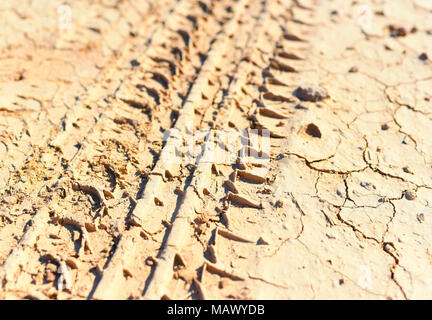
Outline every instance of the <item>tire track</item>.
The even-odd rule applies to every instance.
[[[224,29],[218,36],[209,52],[203,67],[188,96],[174,127],[177,134],[169,137],[166,142],[166,146],[162,150],[159,159],[152,171],[152,173],[149,177],[142,198],[138,202],[132,214],[131,223],[139,226],[146,225],[142,222],[148,214],[154,210],[155,194],[163,194],[160,190],[165,183],[164,176],[173,176],[173,173],[180,171],[180,164],[173,161],[170,157],[173,150],[171,147],[176,146],[180,146],[182,143],[181,139],[187,134],[193,132],[194,126],[195,106],[209,103],[202,100],[212,101],[217,92],[218,87],[208,81],[214,76],[215,69],[219,67],[223,69],[223,60],[230,45],[234,44],[233,36],[238,28],[239,20],[244,14],[245,6],[249,1],[244,0],[237,3],[234,10],[234,15],[230,21],[224,25]],[[134,247],[129,247],[127,251],[122,250],[116,251],[113,259],[116,263],[109,264],[94,294],[94,298],[103,299],[111,296],[112,292],[117,291],[119,284],[112,281],[121,274],[122,262],[129,250],[132,251]],[[127,244],[133,243],[127,236],[120,240],[119,248],[127,248]],[[175,207],[171,207],[169,211],[173,212]],[[205,92],[206,98],[202,97]]]
[[[98,141],[101,136],[101,132],[108,128],[115,131],[115,129],[111,126],[116,125],[120,127],[126,123],[136,124],[141,117],[143,123],[145,122],[146,115],[141,112],[141,108],[134,108],[127,110],[129,103],[126,103],[122,108],[118,108],[114,110],[108,109],[105,114],[92,130],[89,136],[86,137],[87,143],[80,148],[77,154],[73,156],[65,172],[61,173],[56,183],[52,184],[56,186],[63,178],[70,176],[73,180],[75,176],[79,177],[78,171],[81,171],[82,162],[86,160],[98,147]],[[188,83],[192,78],[183,78],[188,76],[187,70],[181,71],[185,67],[181,66],[177,69],[179,76],[171,83],[173,90],[181,90],[181,86]],[[171,37],[170,34],[165,34],[164,37],[157,38],[155,45],[163,45],[168,38]],[[190,10],[186,10],[189,4],[188,2],[182,7],[178,7],[179,14],[182,15],[186,12],[191,12]],[[160,66],[158,70],[172,68],[172,65],[169,64],[164,66]],[[199,48],[206,50],[205,42],[198,44]],[[155,64],[146,64],[146,68],[155,69]],[[183,51],[182,55],[188,59],[189,53]],[[48,200],[52,203],[57,201],[56,196],[54,199]],[[159,117],[161,117],[164,110],[159,110]],[[172,27],[174,29],[173,33],[176,33],[174,21]],[[194,41],[200,38],[193,37],[190,41]],[[211,40],[211,36],[205,40],[209,43]],[[189,50],[187,46],[181,50]],[[142,73],[145,75],[147,71],[143,70]],[[136,111],[134,116],[131,110]],[[146,163],[150,166],[152,161]],[[133,82],[133,79],[125,82]],[[124,100],[119,97],[118,101]],[[65,221],[61,218],[60,216],[60,221]],[[205,13],[200,14],[204,17]],[[105,154],[102,150],[101,155]],[[35,232],[40,232],[39,230],[35,230]],[[165,31],[161,31],[161,33],[165,33]],[[150,53],[155,53],[150,50]],[[192,69],[194,73],[196,70]],[[201,20],[200,16],[197,17]],[[179,48],[178,51],[182,52]]]
[[[175,259],[182,259],[180,253],[187,238],[196,213],[203,212],[206,195],[216,196],[210,191],[214,185],[215,166],[212,162],[202,161],[198,160],[197,167],[194,172],[191,182],[187,188],[185,194],[177,211],[168,236],[162,248],[152,277],[145,292],[144,298],[151,299],[156,299],[169,296],[167,292],[168,283],[173,279]],[[273,18],[272,14],[265,10],[269,10],[268,3],[264,3],[262,10],[259,15],[256,24],[250,30],[258,29],[260,32],[256,34],[248,34],[249,39],[242,48],[242,56],[246,57],[239,65],[235,72],[235,77],[232,84],[228,89],[228,95],[220,104],[226,107],[217,113],[215,122],[218,127],[228,127],[237,106],[233,101],[242,90],[247,80],[246,74],[250,74],[250,65],[253,63],[247,55],[249,50],[254,51],[260,43],[260,37],[268,36],[264,28],[258,27],[267,25]],[[214,151],[214,140],[210,139],[203,144],[202,156],[201,160],[210,158]],[[200,297],[204,299],[207,295],[201,281],[194,279],[194,284],[197,288]],[[245,239],[227,231],[220,230],[215,232],[237,239]],[[218,268],[218,265],[211,269],[211,264],[207,262],[208,268],[221,273],[224,267]],[[247,107],[242,111],[246,119],[249,110]],[[231,273],[225,270],[224,274],[230,275]],[[255,14],[246,13],[247,17]],[[214,133],[210,131],[209,136],[211,137]],[[235,278],[242,279],[242,277],[236,277]]]

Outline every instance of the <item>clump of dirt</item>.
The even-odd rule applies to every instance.
[[[299,99],[303,101],[307,101],[314,102],[320,101],[328,97],[329,96],[327,90],[323,87],[311,84],[305,84],[307,85],[302,85],[297,88],[294,92],[293,94]]]

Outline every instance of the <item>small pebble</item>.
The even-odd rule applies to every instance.
[[[130,61],[130,63],[133,69],[134,68],[140,66],[140,63],[136,60],[134,59]]]
[[[403,37],[407,35],[407,32],[405,28],[403,27],[396,27],[392,25],[390,25],[389,28],[391,36],[396,37]]]
[[[284,204],[281,200],[277,200],[275,204],[275,207],[278,208],[282,208]]]
[[[395,250],[395,247],[390,243],[385,243],[383,248],[384,248],[385,251],[391,254],[394,254]]]
[[[294,95],[298,98],[303,101],[307,101],[314,102],[320,101],[328,97],[328,93],[327,90],[319,86],[312,85],[308,84],[309,85],[300,86],[294,91]]]
[[[405,166],[407,167],[403,167],[402,170],[406,173],[412,174],[414,173],[410,171],[409,167]]]
[[[414,200],[416,197],[416,195],[414,191],[408,190],[405,193],[405,198],[408,200]]]
[[[425,218],[423,213],[421,213],[417,215],[417,219],[420,223],[424,222]]]
[[[427,60],[428,59],[428,55],[425,53],[421,53],[423,54],[420,54],[418,58],[423,61]]]
[[[310,136],[316,138],[321,138],[322,136],[321,132],[319,128],[319,127],[312,123],[311,123],[307,125],[306,128],[305,132]]]
[[[355,66],[354,66],[349,69],[349,73],[354,73],[358,72],[358,68]]]
[[[269,242],[265,239],[262,237],[260,237],[257,242],[258,245],[269,245]]]

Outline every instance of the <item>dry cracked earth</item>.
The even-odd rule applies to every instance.
[[[432,101],[432,2],[428,0],[366,0],[362,1],[274,0],[201,1],[185,0],[102,0],[92,1],[23,0],[0,2],[0,299],[432,299],[432,159]],[[213,149],[230,156],[231,162],[201,161]],[[182,137],[191,132],[202,132],[192,149],[185,151]],[[240,144],[226,144],[220,132],[239,138]],[[173,161],[172,145],[182,161]],[[180,132],[166,138],[166,132]]]

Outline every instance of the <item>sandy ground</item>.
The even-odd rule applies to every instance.
[[[432,299],[432,67],[432,2],[428,0],[296,1],[99,0],[95,1],[19,0],[0,3],[0,299]]]

